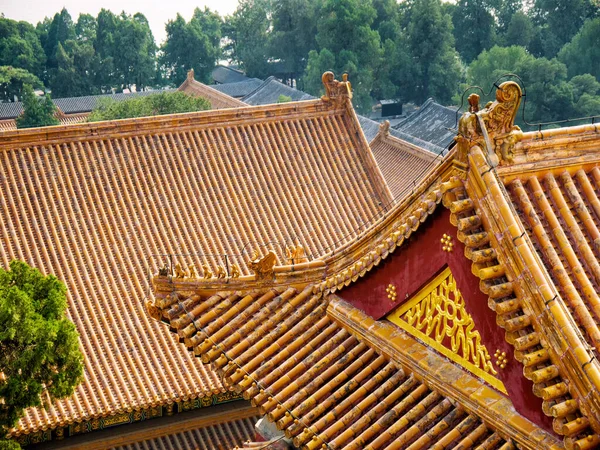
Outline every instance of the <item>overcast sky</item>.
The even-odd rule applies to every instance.
[[[223,16],[234,12],[239,0],[163,0],[159,1],[137,0],[32,0],[0,0],[0,11],[8,18],[16,20],[25,20],[35,25],[47,16],[51,17],[65,6],[75,22],[80,13],[89,13],[96,17],[101,8],[109,9],[115,13],[119,13],[124,10],[128,13],[133,15],[137,12],[143,13],[148,20],[156,41],[159,45],[166,38],[165,25],[167,21],[175,18],[178,12],[188,21],[191,17],[194,9],[198,6],[202,9],[206,6]]]

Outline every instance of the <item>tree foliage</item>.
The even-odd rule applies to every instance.
[[[458,0],[456,9],[454,9],[452,18],[456,43],[456,49],[459,53],[464,61],[469,63],[473,60],[484,50],[491,48],[494,44],[496,39],[495,30],[495,20],[492,14],[493,8],[493,2],[489,0]]]
[[[91,113],[88,119],[89,122],[151,116],[206,110],[210,109],[210,104],[205,98],[189,96],[183,92],[162,92],[141,97],[136,97],[121,101],[117,101],[109,98],[103,99],[99,104]]]
[[[442,12],[440,0],[415,0],[410,11],[410,22],[408,26],[408,45],[411,54],[413,75],[407,87],[410,93],[408,98],[420,104],[431,97],[442,103],[449,103],[458,86],[461,76],[461,69],[458,55],[454,47],[453,27],[450,16]]]
[[[270,75],[269,56],[270,44],[269,44],[271,24],[270,18],[271,12],[271,0],[240,0],[238,7],[232,16],[226,18],[224,33],[228,37],[229,43],[225,50],[229,59],[240,64],[249,77],[266,78]]]
[[[46,61],[46,56],[43,49],[34,27],[30,24],[26,22],[19,22],[2,17],[0,17],[0,66],[10,66],[25,70],[35,75],[39,78],[43,77]]]
[[[4,436],[15,425],[25,408],[42,405],[42,393],[47,392],[52,400],[71,395],[82,379],[83,369],[83,357],[78,346],[78,334],[74,325],[66,316],[65,312],[67,304],[65,285],[52,275],[44,276],[37,270],[20,261],[12,261],[9,270],[0,269],[0,372],[4,374],[0,381],[0,428]]]
[[[559,120],[575,117],[600,114],[600,96],[598,96],[600,85],[592,75],[580,75],[569,80],[566,66],[555,58],[549,59],[543,57],[537,58],[528,53],[525,48],[516,46],[508,47],[496,47],[484,52],[468,67],[468,84],[481,86],[485,90],[490,90],[498,78],[508,73],[517,73],[523,81],[526,91],[525,120],[530,123]],[[492,100],[492,91],[483,101]],[[526,126],[519,114],[518,119],[521,125]]]
[[[34,75],[23,69],[16,68],[9,66],[0,66],[0,100],[3,101],[10,102],[15,101],[15,98],[21,98],[23,94],[23,89],[24,85],[29,85],[34,88],[38,89],[43,87],[41,80]]]
[[[600,18],[596,18],[585,23],[581,29],[573,38],[570,42],[563,47],[558,56],[558,57],[567,67],[570,76],[580,75],[588,73],[596,77],[600,81]]]
[[[216,64],[221,54],[220,45],[222,21],[219,15],[206,8],[202,10],[196,8],[192,18],[187,24],[179,13],[175,20],[169,21],[166,26],[167,38],[162,48],[162,54],[161,61],[167,77],[172,84],[179,85],[184,81],[189,70],[194,69],[195,76],[201,81],[206,83],[210,82],[210,75]]]
[[[25,128],[40,127],[54,125],[58,125],[59,121],[55,118],[56,107],[52,101],[49,94],[45,95],[43,99],[38,98],[30,85],[25,84],[23,87],[23,96],[22,100],[23,106],[23,112],[16,120],[17,128]]]

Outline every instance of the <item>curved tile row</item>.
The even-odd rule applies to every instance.
[[[398,367],[384,355],[366,345],[326,315],[327,303],[311,284],[300,291],[293,287],[276,287],[248,292],[221,292],[204,299],[198,295],[172,294],[157,297],[153,307],[159,308],[159,315],[203,362],[212,364],[228,386],[239,392],[291,439],[296,447],[304,449],[340,449],[351,450],[449,448],[507,449],[516,447],[458,405],[433,390],[407,370]]]

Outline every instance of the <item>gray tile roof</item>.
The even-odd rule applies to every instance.
[[[22,113],[23,109],[21,102],[7,102],[5,103],[0,103],[0,120],[9,119],[13,119],[17,117]]]
[[[446,149],[446,147],[442,147],[432,143],[423,140],[411,135],[398,130],[396,130],[390,127],[389,132],[392,136],[410,143],[433,153],[438,154]],[[358,115],[358,119],[364,134],[368,142],[371,142],[376,136],[379,131],[380,122]]]
[[[53,99],[54,104],[65,114],[70,114],[88,112],[92,111],[100,99],[105,98],[111,98],[117,101],[125,100],[130,98],[139,97],[155,94],[161,92],[175,92],[174,88],[156,91],[146,91],[130,93],[105,94],[101,95],[61,98]],[[23,112],[22,102],[14,102],[12,103],[0,103],[0,120],[16,118]]]
[[[272,76],[264,81],[257,89],[243,98],[242,101],[251,105],[261,105],[277,103],[280,96],[283,95],[291,98],[292,101],[298,101],[314,99],[313,96],[282,83],[274,77]]]
[[[441,148],[446,148],[451,144],[456,133],[456,110],[439,104],[429,98],[417,111],[393,127],[390,131],[394,130],[432,144]]]
[[[249,79],[244,73],[239,70],[230,67],[218,65],[212,71],[211,75],[215,83],[224,84],[230,83],[241,82]]]
[[[110,98],[117,101],[121,101],[137,97],[142,97],[162,92],[171,92],[175,89],[166,89],[168,90],[150,91],[146,91],[130,93],[121,93],[100,95],[64,98],[54,99],[54,103],[64,114],[69,114],[93,111],[101,98]]]
[[[219,91],[232,97],[240,99],[256,90],[263,82],[262,80],[254,78],[248,78],[244,81],[236,82],[224,84],[213,85],[209,86]]]

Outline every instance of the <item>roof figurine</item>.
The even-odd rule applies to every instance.
[[[325,94],[320,98],[326,102],[331,102],[337,106],[343,105],[344,103],[349,102],[352,98],[352,91],[350,82],[348,80],[348,74],[344,72],[341,82],[335,79],[334,72],[328,71],[322,75],[322,81],[325,88]]]
[[[499,163],[512,163],[514,146],[521,139],[523,134],[518,126],[513,125],[522,95],[520,85],[510,80],[500,85],[496,93],[496,100],[487,104],[485,108],[480,111],[479,102],[479,95],[471,94],[468,98],[469,110],[465,112],[459,121],[459,130],[456,139],[459,150],[459,159],[466,162],[466,156],[470,148],[476,145],[488,149],[488,157],[495,162],[494,166]],[[485,145],[486,140],[490,141]]]

